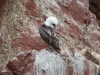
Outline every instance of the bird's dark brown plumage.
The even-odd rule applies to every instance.
[[[49,27],[44,24],[39,28],[39,32],[41,36],[44,41],[45,42],[49,45],[53,47],[56,51],[60,53],[61,49],[60,51],[59,44],[59,39],[57,35],[56,36],[56,31],[55,33],[53,29]]]

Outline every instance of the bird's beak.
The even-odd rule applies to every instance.
[[[54,25],[54,32],[56,32],[56,25]]]
[[[54,30],[56,30],[56,25],[54,25]]]

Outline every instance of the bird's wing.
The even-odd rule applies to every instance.
[[[60,51],[59,44],[59,39],[56,34],[56,33],[53,32],[53,29],[52,29],[48,27],[40,27],[39,32],[43,40],[49,45],[53,47],[56,51]]]
[[[50,29],[42,27],[40,27],[39,30],[39,32],[42,38],[46,43],[50,43],[51,32]]]
[[[51,44],[57,47],[58,50],[60,50],[59,45],[59,38],[56,33],[55,33],[51,35]]]

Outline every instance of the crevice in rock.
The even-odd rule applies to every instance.
[[[89,0],[89,10],[94,14],[95,14],[98,21],[99,27],[100,25],[100,0]]]
[[[86,24],[83,29],[84,30],[83,33],[83,37],[85,35],[88,29],[88,26],[86,20],[83,22]]]

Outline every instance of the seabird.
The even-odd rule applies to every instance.
[[[49,46],[53,47],[56,51],[60,53],[61,49],[60,51],[59,43],[59,39],[56,32],[56,27],[58,23],[58,20],[54,17],[48,17],[44,23],[39,29],[39,31],[40,35],[44,42],[46,42]]]

